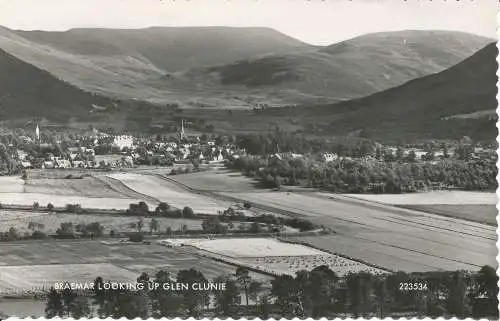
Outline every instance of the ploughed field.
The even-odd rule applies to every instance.
[[[339,276],[352,272],[366,271],[375,274],[385,273],[385,271],[362,263],[357,261],[346,258],[299,244],[294,244],[270,238],[224,238],[220,239],[166,239],[157,242],[167,247],[189,246],[200,250],[208,256],[220,260],[234,264],[241,265],[254,269],[275,275],[281,275],[286,274],[295,276],[298,271],[305,270],[311,270],[322,265],[326,265]]]
[[[337,233],[323,236],[291,237],[289,239],[308,244],[392,270],[419,271],[469,269],[477,270],[484,265],[498,266],[495,257],[497,256],[495,227],[470,221],[386,205],[341,195],[321,193],[254,192],[250,193],[231,193],[225,192],[219,194],[243,201],[249,201],[256,207],[261,206],[280,213],[306,218],[317,224],[332,228]]]
[[[69,241],[49,241],[15,242],[2,243],[0,247],[0,295],[16,295],[27,294],[34,291],[50,288],[56,282],[78,282],[93,281],[98,275],[109,281],[135,281],[142,271],[152,275],[161,268],[175,275],[179,270],[195,268],[202,272],[209,280],[221,275],[234,274],[236,267],[207,258],[182,248],[168,248],[155,244],[128,244],[106,245],[99,241],[81,240]],[[252,277],[261,281],[270,280],[268,276],[258,273],[252,273]]]

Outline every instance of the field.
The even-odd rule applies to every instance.
[[[256,190],[255,183],[253,179],[245,177],[241,173],[233,172],[226,170],[207,170],[209,171],[204,171],[186,174],[169,176],[169,178],[175,181],[197,190],[220,192],[243,192]]]
[[[131,173],[121,173],[117,174],[111,174],[107,176],[121,182],[129,188],[139,193],[144,194],[159,201],[167,203],[177,208],[182,208],[186,206],[191,207],[195,213],[214,214],[226,209],[232,205],[231,203],[217,200],[201,195],[187,191],[166,180],[156,176],[148,175],[143,175]]]
[[[112,189],[104,182],[94,177],[85,177],[81,179],[47,179],[49,178],[31,179],[27,180],[25,185],[24,192],[29,193],[54,194],[60,195],[93,197],[100,198],[104,197],[111,198],[130,198],[128,196]]]
[[[0,193],[0,204],[11,205],[33,205],[34,202],[38,202],[41,206],[45,206],[49,203],[53,204],[56,207],[64,207],[68,204],[80,204],[82,208],[97,209],[106,209],[110,210],[112,209],[123,210],[128,208],[130,203],[137,203],[143,199],[112,198],[106,197],[96,198],[98,197],[89,197],[54,194],[30,193]],[[156,204],[148,203],[150,207],[154,208]]]
[[[464,269],[477,270],[484,265],[498,266],[495,258],[497,253],[495,228],[488,225],[376,203],[333,194],[329,196],[310,193],[254,192],[250,193],[219,193],[236,199],[250,201],[255,207],[264,206],[269,210],[274,209],[277,213],[306,217],[313,222],[333,229],[337,233],[326,236],[302,237],[292,237],[289,239],[308,244],[350,257],[356,258],[392,270],[419,271]]]
[[[75,225],[80,224],[89,224],[95,222],[99,222],[104,228],[104,233],[106,234],[113,230],[116,232],[133,232],[138,230],[130,227],[130,223],[137,223],[138,218],[133,216],[103,215],[105,214],[94,215],[80,214],[54,213],[21,212],[4,210],[0,212],[0,232],[6,232],[13,226],[22,233],[27,232],[31,232],[28,228],[29,222],[36,222],[44,225],[43,232],[47,234],[55,234],[61,223],[71,222]],[[165,231],[169,226],[173,230],[179,230],[183,225],[187,225],[188,229],[193,230],[200,230],[202,221],[198,220],[167,218],[159,217],[155,219],[159,222],[159,231]],[[150,218],[145,218],[143,231],[149,231],[149,226]]]
[[[333,271],[339,275],[344,275],[349,272],[358,271],[369,271],[373,273],[383,273],[383,270],[371,267],[362,263],[335,255],[306,246],[298,244],[292,244],[269,238],[234,238],[230,239],[168,239],[157,242],[164,245],[171,245],[175,247],[181,245],[188,245],[204,251],[210,256],[237,264],[243,265],[269,273],[276,274],[286,274],[295,275],[298,271],[305,270],[311,270],[318,266],[325,265],[329,266]]]
[[[396,205],[476,205],[497,205],[497,198],[496,193],[459,191],[433,191],[431,192],[404,194],[347,194],[347,196],[380,203]]]
[[[404,208],[412,209],[426,212],[438,214],[451,217],[461,218],[467,220],[497,226],[497,221],[496,219],[498,212],[495,205],[443,205],[437,204],[435,205],[398,205]]]
[[[24,192],[24,181],[18,177],[6,176],[0,176],[0,193],[20,193]]]
[[[181,269],[197,268],[209,279],[235,272],[235,267],[200,256],[187,248],[167,248],[163,246],[154,244],[148,245],[139,244],[117,245],[106,245],[98,241],[80,240],[78,241],[55,241],[17,242],[2,243],[0,247],[0,289],[16,287],[18,291],[30,290],[33,285],[39,284],[43,281],[51,283],[62,280],[66,278],[73,281],[80,281],[101,276],[106,280],[115,280],[121,277],[129,278],[134,281],[143,271],[152,275],[158,270],[163,269],[175,275]],[[259,281],[269,280],[270,278],[261,274],[251,273]],[[15,280],[23,279],[26,274],[30,276],[25,281],[18,284]]]
[[[65,281],[72,282],[92,282],[97,276],[101,276],[104,280],[124,282],[134,282],[137,278],[137,274],[128,270],[113,265],[108,263],[94,263],[92,264],[73,264],[55,265],[51,264],[45,265],[2,266],[0,266],[0,295],[21,294],[27,291],[31,291],[35,292],[47,290],[56,283]]]

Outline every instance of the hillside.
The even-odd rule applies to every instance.
[[[74,117],[81,119],[101,118],[91,104],[104,108],[109,108],[113,110],[129,107],[131,103],[110,100],[110,99],[82,91],[78,88],[56,78],[46,71],[41,70],[18,59],[0,49],[0,103],[0,120],[43,118],[61,121]]]
[[[313,47],[268,28],[227,28],[223,27],[191,28],[153,28],[133,30],[99,29],[74,29],[64,32],[26,31],[14,31],[0,27],[0,48],[20,59],[52,74],[82,89],[118,98],[135,98],[163,104],[185,99],[187,92],[172,91],[164,86],[162,79],[166,74],[188,68],[228,63],[240,59],[270,54],[280,54],[294,51],[309,50]]]
[[[294,108],[292,113],[301,118],[301,123],[307,127],[316,129],[316,133],[341,134],[358,134],[371,137],[397,139],[459,138],[466,135],[476,139],[493,139],[497,136],[496,123],[497,117],[495,111],[497,107],[496,95],[497,69],[496,57],[498,52],[495,43],[491,43],[464,61],[444,71],[408,82],[403,85],[363,98],[332,105],[304,108]]]
[[[242,60],[226,65],[192,70],[169,77],[165,82],[165,88],[181,90],[196,82],[199,97],[209,96],[216,92],[227,91],[234,95],[249,96],[249,101],[266,102],[271,104],[288,103],[305,103],[327,101],[339,101],[362,97],[399,85],[416,78],[442,71],[470,56],[490,42],[489,39],[466,33],[447,31],[400,31],[365,35],[313,51],[303,52],[252,59]]]

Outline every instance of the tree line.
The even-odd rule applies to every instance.
[[[498,277],[493,267],[485,266],[476,272],[458,271],[449,272],[445,271],[417,273],[399,272],[375,275],[364,272],[352,273],[340,277],[326,266],[320,266],[310,271],[300,271],[294,277],[287,275],[275,277],[269,284],[256,281],[250,275],[249,270],[239,266],[235,273],[216,277],[212,282],[225,283],[225,290],[195,291],[190,287],[179,291],[164,290],[162,285],[176,282],[191,285],[195,283],[207,283],[208,279],[197,269],[181,270],[175,276],[163,269],[151,277],[145,272],[138,277],[137,282],[144,284],[151,281],[161,285],[158,289],[124,290],[93,289],[90,295],[68,289],[60,290],[51,289],[48,294],[45,312],[47,318],[58,317],[88,318],[96,316],[101,318],[196,317],[259,317],[263,319],[274,318],[367,317],[440,317],[477,318],[490,317],[498,318]],[[104,284],[102,277],[97,277],[93,284]]]
[[[390,193],[413,192],[429,189],[434,189],[491,190],[497,189],[496,175],[498,171],[495,162],[490,160],[472,160],[466,161],[449,159],[433,162],[420,162],[414,163],[396,162],[369,161],[358,159],[340,159],[326,163],[308,157],[292,159],[265,158],[258,156],[244,156],[237,158],[231,158],[226,163],[228,167],[243,172],[246,176],[258,179],[263,187],[274,188],[284,185],[314,187],[336,192],[353,193]]]

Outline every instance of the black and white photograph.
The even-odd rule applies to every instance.
[[[500,6],[497,0],[175,0],[0,0],[0,320],[31,317],[56,318],[124,318],[272,319],[465,318],[499,320],[497,224],[497,16]]]

